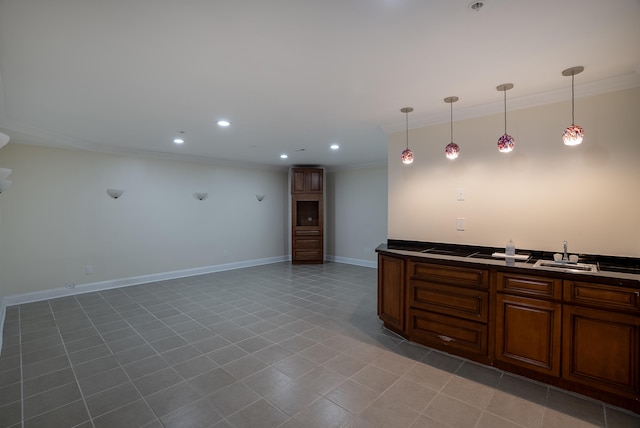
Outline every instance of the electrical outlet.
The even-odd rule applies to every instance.
[[[465,229],[465,218],[459,217],[456,220],[456,230],[460,231],[464,231]]]
[[[460,201],[464,201],[465,199],[465,195],[464,188],[458,188],[457,191],[457,200]]]
[[[85,268],[85,273],[86,275],[90,275],[94,274],[94,270],[92,265],[86,265]]]

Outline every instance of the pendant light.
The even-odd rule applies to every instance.
[[[458,157],[460,150],[459,146],[453,142],[453,132],[452,109],[452,104],[460,99],[456,96],[452,96],[444,99],[444,103],[445,102],[450,104],[450,142],[445,148],[445,154],[448,159],[455,159]]]
[[[575,124],[574,115],[574,76],[584,71],[584,66],[576,66],[562,71],[562,76],[571,76],[572,102],[572,124],[564,130],[562,137],[564,144],[570,146],[578,145],[582,143],[584,135],[584,129],[579,126]]]
[[[405,114],[406,118],[406,149],[403,151],[401,156],[403,164],[408,165],[412,163],[414,159],[414,155],[412,151],[408,148],[408,131],[409,133],[408,124],[408,113],[413,111],[413,107],[403,107],[400,111]]]
[[[506,97],[506,92],[514,87],[514,85],[510,83],[506,83],[496,87],[497,90],[504,92],[504,126],[505,130],[503,135],[498,139],[498,150],[503,153],[507,153],[512,151],[514,149],[515,141],[511,136],[507,134],[507,120]]]

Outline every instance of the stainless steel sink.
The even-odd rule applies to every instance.
[[[598,270],[597,265],[593,264],[574,263],[570,262],[560,261],[556,261],[538,260],[534,265],[535,268],[544,268],[548,269],[564,271],[581,272],[597,272]]]

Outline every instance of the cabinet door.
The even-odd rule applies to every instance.
[[[322,194],[323,192],[323,169],[311,169],[306,172],[307,178],[307,192],[310,193],[317,194],[315,193]]]
[[[306,193],[306,175],[304,169],[292,169],[292,188],[291,192],[295,194],[296,193]]]
[[[385,325],[395,331],[400,333],[404,331],[405,306],[404,268],[405,264],[404,259],[387,256],[380,254],[378,258],[378,314],[380,319],[384,321]]]
[[[561,304],[548,301],[501,294],[497,294],[496,298],[495,353],[496,360],[522,367],[538,372],[555,376],[560,376],[561,334]]]
[[[294,194],[323,194],[323,170],[318,168],[294,168],[292,171],[291,181],[292,185],[291,193]]]
[[[563,330],[564,343],[563,354],[563,377],[571,381],[617,393],[626,393],[632,396],[639,393],[640,329],[640,316],[566,305],[564,309]]]

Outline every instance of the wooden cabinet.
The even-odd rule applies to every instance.
[[[640,280],[553,272],[488,265],[486,270],[482,264],[384,252],[380,252],[378,258],[378,314],[385,326],[412,341],[583,394],[640,413]]]
[[[400,333],[404,332],[405,312],[405,288],[404,284],[405,266],[405,262],[403,258],[392,257],[384,255],[378,255],[378,316],[384,322],[386,327],[393,331]]]
[[[291,179],[292,191],[291,195],[292,213],[292,260],[293,264],[312,263],[323,263],[324,255],[323,239],[324,235],[323,177],[323,170],[319,168],[293,168],[291,172]]]
[[[609,391],[638,402],[640,390],[640,288],[622,287],[604,284],[572,281],[565,281],[565,302],[563,320],[563,363],[562,378],[592,388]]]
[[[292,186],[291,194],[323,194],[323,170],[319,168],[293,168],[291,180]]]
[[[496,282],[495,351],[495,360],[556,377],[560,375],[561,360],[562,306],[560,300],[562,293],[562,281],[558,279],[509,273],[496,272]]]
[[[411,340],[436,348],[455,352],[473,359],[483,360],[488,354],[488,344],[487,329],[489,306],[489,274],[486,270],[408,261],[408,299],[407,334]]]

